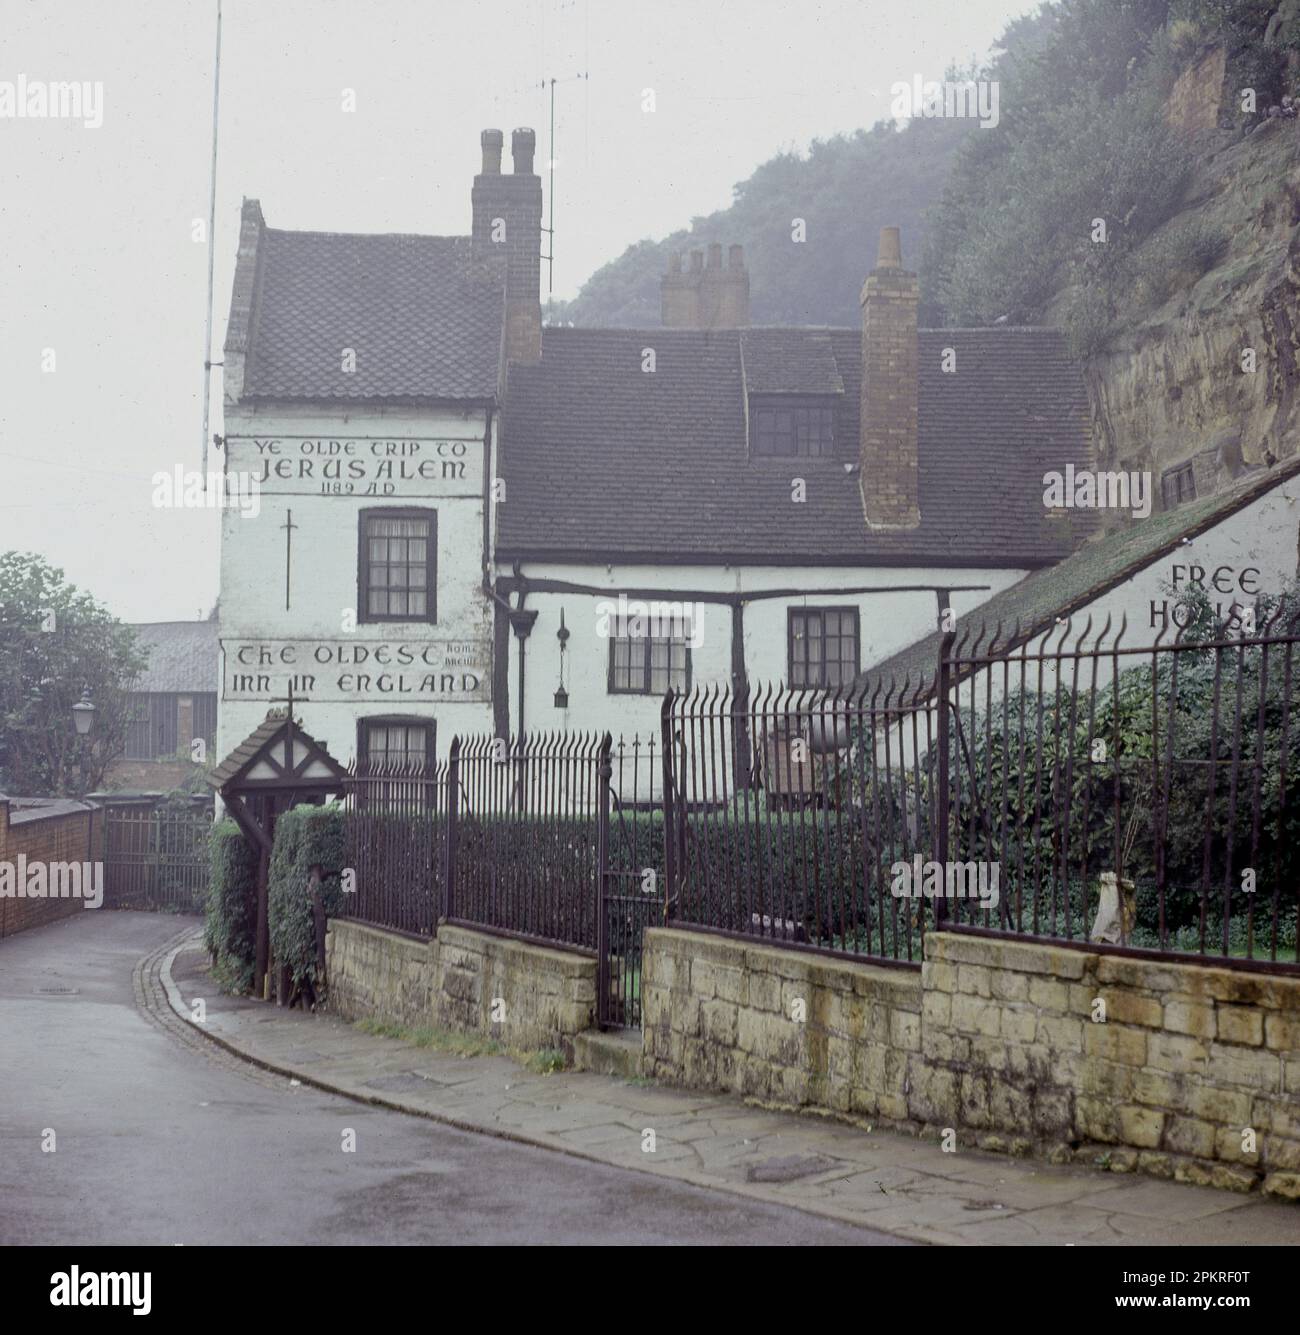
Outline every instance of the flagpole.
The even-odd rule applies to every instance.
[[[212,366],[211,355],[215,239],[216,184],[217,170],[220,68],[222,11],[221,0],[217,0],[216,42],[215,54],[209,213],[207,239],[208,249],[207,292],[203,357],[204,375],[203,388],[202,441],[201,451],[203,491],[206,497],[207,489],[211,377]]]

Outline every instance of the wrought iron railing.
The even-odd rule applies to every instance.
[[[424,936],[432,935],[445,909],[444,865],[446,832],[447,762],[434,767],[360,764],[350,768],[345,797],[345,876],[343,882],[344,914],[363,921]]]
[[[714,686],[666,696],[661,714],[667,917],[677,924],[916,967],[925,931],[937,925],[969,931],[1011,932],[1117,951],[1160,952],[1245,967],[1294,971],[1300,886],[1300,748],[1295,657],[1300,611],[1274,607],[1257,627],[1249,610],[1199,638],[1186,629],[1137,647],[1124,644],[1126,625],[1060,622],[1047,634],[984,628],[944,636],[933,676],[825,691],[765,687],[735,695]]]

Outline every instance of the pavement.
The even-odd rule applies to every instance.
[[[773,1112],[733,1097],[578,1071],[533,1074],[506,1056],[457,1056],[370,1034],[339,1019],[221,995],[210,978],[194,932],[159,952],[147,971],[183,1023],[226,1051],[307,1086],[480,1134],[558,1152],[572,1159],[795,1211],[806,1216],[862,1226],[912,1242],[957,1245],[1091,1245],[1300,1244],[1300,1207],[1263,1198],[1074,1165],[1060,1166],[961,1149],[946,1153],[934,1142],[842,1123],[826,1116]],[[205,1000],[205,1024],[190,1020],[196,996]]]
[[[169,1007],[161,966],[192,921],[168,915],[97,911],[0,940],[0,1245],[128,1245],[597,1244],[898,1245],[893,1235],[762,1200],[753,1200],[484,1136],[330,1092],[259,1067],[213,1042]],[[272,1031],[309,1066],[317,1035],[350,1031],[260,1005],[238,1016],[250,1031]]]

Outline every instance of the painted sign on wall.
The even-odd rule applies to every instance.
[[[330,640],[311,639],[223,640],[224,660],[223,700],[234,701],[262,701],[287,698],[291,687],[295,698],[315,701],[421,703],[487,701],[490,697],[491,646],[489,641],[439,639],[402,641],[366,639]]]
[[[469,438],[419,438],[255,436],[227,438],[228,470],[251,474],[264,494],[291,496],[335,496],[408,499],[482,496],[482,439]]]
[[[1261,571],[1259,567],[1221,564],[1211,568],[1189,561],[1172,564],[1162,586],[1171,589],[1174,599],[1150,599],[1150,628],[1163,628],[1172,620],[1175,626],[1181,628],[1187,625],[1192,615],[1192,608],[1178,605],[1177,596],[1187,590],[1196,589],[1207,595],[1219,620],[1232,624],[1238,620],[1235,610],[1252,605],[1263,590],[1260,585]]]

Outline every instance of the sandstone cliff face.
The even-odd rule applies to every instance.
[[[1238,142],[1214,148],[1215,131],[1208,131],[1183,210],[1138,249],[1159,256],[1162,232],[1188,224],[1220,229],[1228,240],[1223,255],[1207,273],[1183,275],[1158,307],[1141,289],[1127,295],[1116,320],[1116,334],[1106,351],[1090,359],[1086,372],[1093,407],[1094,436],[1100,464],[1153,470],[1156,477],[1175,464],[1194,464],[1198,495],[1216,490],[1247,468],[1300,453],[1300,120],[1274,120]],[[1242,355],[1253,348],[1255,371],[1244,369]]]

